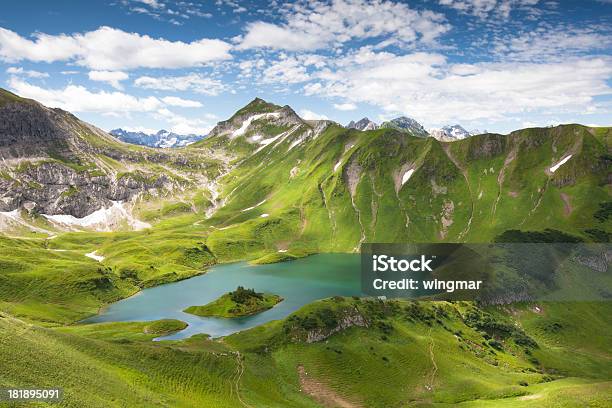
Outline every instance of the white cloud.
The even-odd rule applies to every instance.
[[[96,30],[83,33],[52,35],[36,33],[33,40],[27,39],[8,29],[0,28],[0,59],[9,62],[28,60],[38,62],[74,61],[79,65],[88,67],[94,70],[110,70],[133,69],[141,67],[154,68],[176,68],[201,66],[212,62],[231,58],[229,51],[232,45],[217,39],[203,39],[187,43],[179,41],[169,41],[162,38],[154,38],[136,33],[130,33],[104,25]]]
[[[129,132],[141,132],[147,134],[155,134],[159,131],[156,129],[140,126],[122,126],[121,129],[122,129]],[[110,129],[106,129],[109,133],[112,129],[108,128]]]
[[[452,8],[463,14],[470,14],[483,19],[488,18],[491,14],[504,19],[508,19],[512,10],[515,9],[527,9],[538,4],[540,0],[439,0],[439,4]]]
[[[330,119],[327,116],[313,112],[313,111],[305,109],[299,111],[299,116],[302,118],[306,120],[326,120]]]
[[[177,114],[167,109],[160,109],[154,113],[155,118],[165,121],[170,125],[168,127],[170,131],[180,134],[192,134],[205,135],[211,130],[214,124],[207,120],[188,118]],[[209,117],[208,119],[213,119]]]
[[[166,106],[189,107],[201,107],[200,102],[174,97],[166,97],[162,98],[150,97],[139,98],[131,95],[116,91],[112,92],[92,92],[81,86],[70,85],[60,89],[44,89],[14,77],[9,80],[9,88],[18,95],[36,100],[47,106],[60,108],[72,112],[93,112],[106,115],[121,116],[135,112],[143,112],[151,115],[156,119],[164,121],[168,124],[167,128],[174,132],[182,134],[206,134],[212,127],[216,118],[214,115],[206,114],[201,115],[202,119],[198,118],[194,119],[177,114],[169,110]]]
[[[23,75],[27,76],[31,78],[45,78],[50,77],[48,73],[41,72],[33,70],[25,70],[21,67],[11,67],[7,68],[6,73],[13,75]]]
[[[444,56],[437,54],[417,53],[399,56],[389,53],[377,53],[371,55],[372,50],[361,50],[354,54],[328,64],[334,67],[312,75],[315,79],[304,86],[305,95],[317,95],[332,98],[341,98],[349,103],[369,103],[379,107],[390,114],[406,114],[426,123],[478,120],[503,120],[517,114],[561,112],[578,115],[596,109],[595,96],[612,93],[612,88],[607,82],[612,74],[612,59],[608,57],[573,59],[555,62],[488,63],[455,65],[448,63]]]
[[[357,108],[357,106],[355,104],[351,103],[343,103],[341,104],[335,104],[333,105],[335,109],[342,111],[349,111],[356,110]]]
[[[135,1],[135,2],[144,4],[155,9],[163,8],[165,6],[164,5],[156,0],[132,0]]]
[[[294,56],[288,57],[282,53],[279,59],[271,63],[271,65],[263,71],[262,82],[267,83],[281,82],[284,83],[297,83],[306,81],[310,79],[308,72],[308,67],[315,67],[320,68],[325,65],[324,58],[320,56],[311,54]]]
[[[182,107],[189,108],[194,108],[203,107],[202,103],[198,101],[180,98],[181,97],[167,96],[160,99],[166,104],[172,106]]]
[[[541,28],[523,33],[509,38],[497,38],[494,44],[494,52],[506,59],[525,61],[538,61],[556,59],[563,60],[572,55],[579,55],[596,50],[605,50],[612,41],[611,36],[598,32],[591,28],[575,28],[562,25],[551,28]]]
[[[172,76],[158,77],[144,76],[137,78],[134,82],[135,85],[142,88],[149,89],[172,91],[191,91],[207,95],[215,96],[225,90],[225,86],[221,81],[195,73],[182,76]]]
[[[373,1],[359,0],[337,0],[330,3],[319,1],[289,3],[283,13],[284,24],[275,24],[259,21],[248,24],[245,35],[238,39],[239,49],[260,48],[268,48],[290,50],[313,50],[347,42],[353,39],[369,39],[390,36],[397,42],[404,44],[412,44],[418,41],[431,43],[450,28],[444,21],[444,17],[440,14],[429,11],[415,11],[405,4],[388,0]]]
[[[155,112],[168,106],[174,106],[184,108],[194,108],[203,107],[200,102],[173,96],[159,98],[150,96],[141,98],[117,91],[109,92],[103,91],[93,92],[82,86],[74,85],[69,85],[64,88],[54,89],[45,89],[31,84],[18,78],[14,77],[9,80],[9,86],[16,94],[37,100],[47,106],[58,107],[71,112],[95,112],[105,114],[123,114],[131,112]]]
[[[16,78],[9,79],[9,87],[18,95],[37,100],[47,106],[60,108],[72,112],[87,112],[110,113],[135,112],[142,112],[153,111],[160,108],[163,104],[158,98],[152,97],[140,98],[117,91],[111,92],[102,91],[98,92],[92,92],[83,86],[73,85],[69,85],[64,88],[56,89],[45,89],[31,84]]]
[[[113,87],[117,89],[122,89],[120,82],[121,81],[128,79],[129,75],[127,73],[119,71],[90,71],[88,74],[89,79],[93,81],[100,81],[109,83]]]

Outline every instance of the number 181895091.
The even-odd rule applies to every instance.
[[[60,401],[63,393],[61,388],[0,388],[0,401]]]

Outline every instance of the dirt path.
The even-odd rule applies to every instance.
[[[240,352],[236,352],[237,369],[234,382],[235,392],[238,400],[243,407],[249,408],[253,408],[252,406],[245,402],[242,398],[240,394],[240,382],[245,369],[242,356],[241,356]]]
[[[498,175],[497,181],[498,189],[498,193],[495,201],[492,208],[492,217],[496,216],[495,215],[497,206],[502,196],[503,184],[506,174],[506,170],[512,162],[516,159],[518,152],[518,144],[515,144],[504,161],[504,163]]]
[[[326,385],[308,375],[303,366],[299,365],[298,368],[298,372],[300,380],[301,391],[310,396],[323,406],[329,408],[356,408],[361,406],[349,401],[348,401]]]
[[[474,214],[474,207],[473,192],[470,183],[469,179],[469,175],[466,167],[461,164],[451,153],[449,144],[442,143],[442,148],[445,153],[449,159],[459,170],[463,176],[465,180],[468,189],[468,193],[470,200],[470,215],[467,223],[465,229],[460,232],[458,236],[458,240],[463,238],[469,233]]]
[[[432,336],[431,335],[431,328],[429,331],[430,344],[429,351],[430,357],[432,364],[432,370],[430,374],[429,383],[426,387],[429,391],[433,391],[434,387],[434,384],[435,376],[437,372],[438,368],[435,360],[435,356],[434,351],[435,343]]]
[[[571,205],[570,198],[566,193],[562,193],[560,194],[562,201],[563,199],[564,207],[564,215],[567,216],[568,216],[572,213],[573,209]]]

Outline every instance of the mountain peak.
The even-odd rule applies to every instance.
[[[242,108],[235,113],[232,118],[246,114],[257,113],[266,113],[271,112],[277,110],[281,108],[280,106],[266,101],[258,97],[254,99]]]
[[[224,135],[232,135],[231,138],[245,134],[252,122],[256,120],[266,119],[276,123],[285,125],[290,124],[300,124],[304,122],[289,105],[281,106],[269,102],[257,97],[245,106],[237,111],[230,119],[219,122],[210,132],[209,137]]]
[[[361,130],[361,131],[374,130],[378,128],[377,124],[366,117],[365,117],[356,122],[354,121],[349,122],[346,126],[347,128]]]
[[[438,140],[443,141],[452,141],[461,140],[471,136],[475,134],[474,132],[470,132],[465,129],[459,124],[453,125],[447,125],[443,127],[438,129],[434,128],[429,130],[430,135]]]
[[[421,124],[415,120],[406,116],[402,116],[388,121],[381,124],[380,128],[390,128],[398,130],[403,132],[407,132],[417,137],[427,137],[430,135]]]
[[[141,131],[129,131],[121,128],[110,130],[109,133],[122,141],[127,143],[151,147],[164,148],[168,148],[183,147],[202,139],[204,137],[192,134],[185,135],[179,134],[162,129],[154,133],[148,133]]]

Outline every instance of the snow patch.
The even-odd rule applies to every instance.
[[[135,230],[149,229],[152,225],[134,218],[126,208],[123,202],[117,201],[112,201],[112,206],[107,208],[102,208],[82,218],[78,218],[71,215],[62,214],[58,215],[50,215],[42,214],[46,219],[53,223],[63,227],[77,227],[90,228],[99,231],[112,231],[117,229],[124,220],[129,227]]]
[[[296,146],[303,142],[305,140],[308,135],[306,135],[306,137],[300,138],[297,139],[292,142],[287,151],[289,152],[290,151]]]
[[[277,118],[280,116],[280,112],[273,112],[271,113],[258,114],[251,116],[242,122],[241,127],[233,132],[231,137],[234,138],[244,135],[252,122],[257,120],[261,118]]]
[[[572,156],[572,154],[571,154],[564,158],[555,165],[551,167],[550,167],[549,171],[552,173],[554,173],[557,169],[568,161]]]
[[[257,153],[270,144],[276,142],[277,140],[282,138],[282,140],[294,133],[300,126],[301,125],[297,125],[292,128],[273,137],[260,141],[259,144],[261,145],[258,149],[257,148],[253,154]]]
[[[333,170],[335,173],[340,166],[342,161],[342,160],[339,160],[335,165]]]
[[[21,213],[21,209],[17,208],[16,210],[5,212],[0,212],[0,231],[6,231],[18,226],[24,227],[32,231],[43,233],[53,236],[54,232],[41,228],[32,225],[22,218]]]
[[[263,204],[268,200],[266,199],[264,199],[264,200],[253,206],[246,208],[240,211],[242,212],[246,212],[251,210]]]
[[[95,251],[85,254],[85,256],[93,259],[99,262],[102,262],[105,258],[104,256],[98,255],[97,256],[96,251]]]
[[[402,186],[409,180],[413,173],[414,173],[415,169],[409,169],[404,173],[402,177],[401,184]]]

